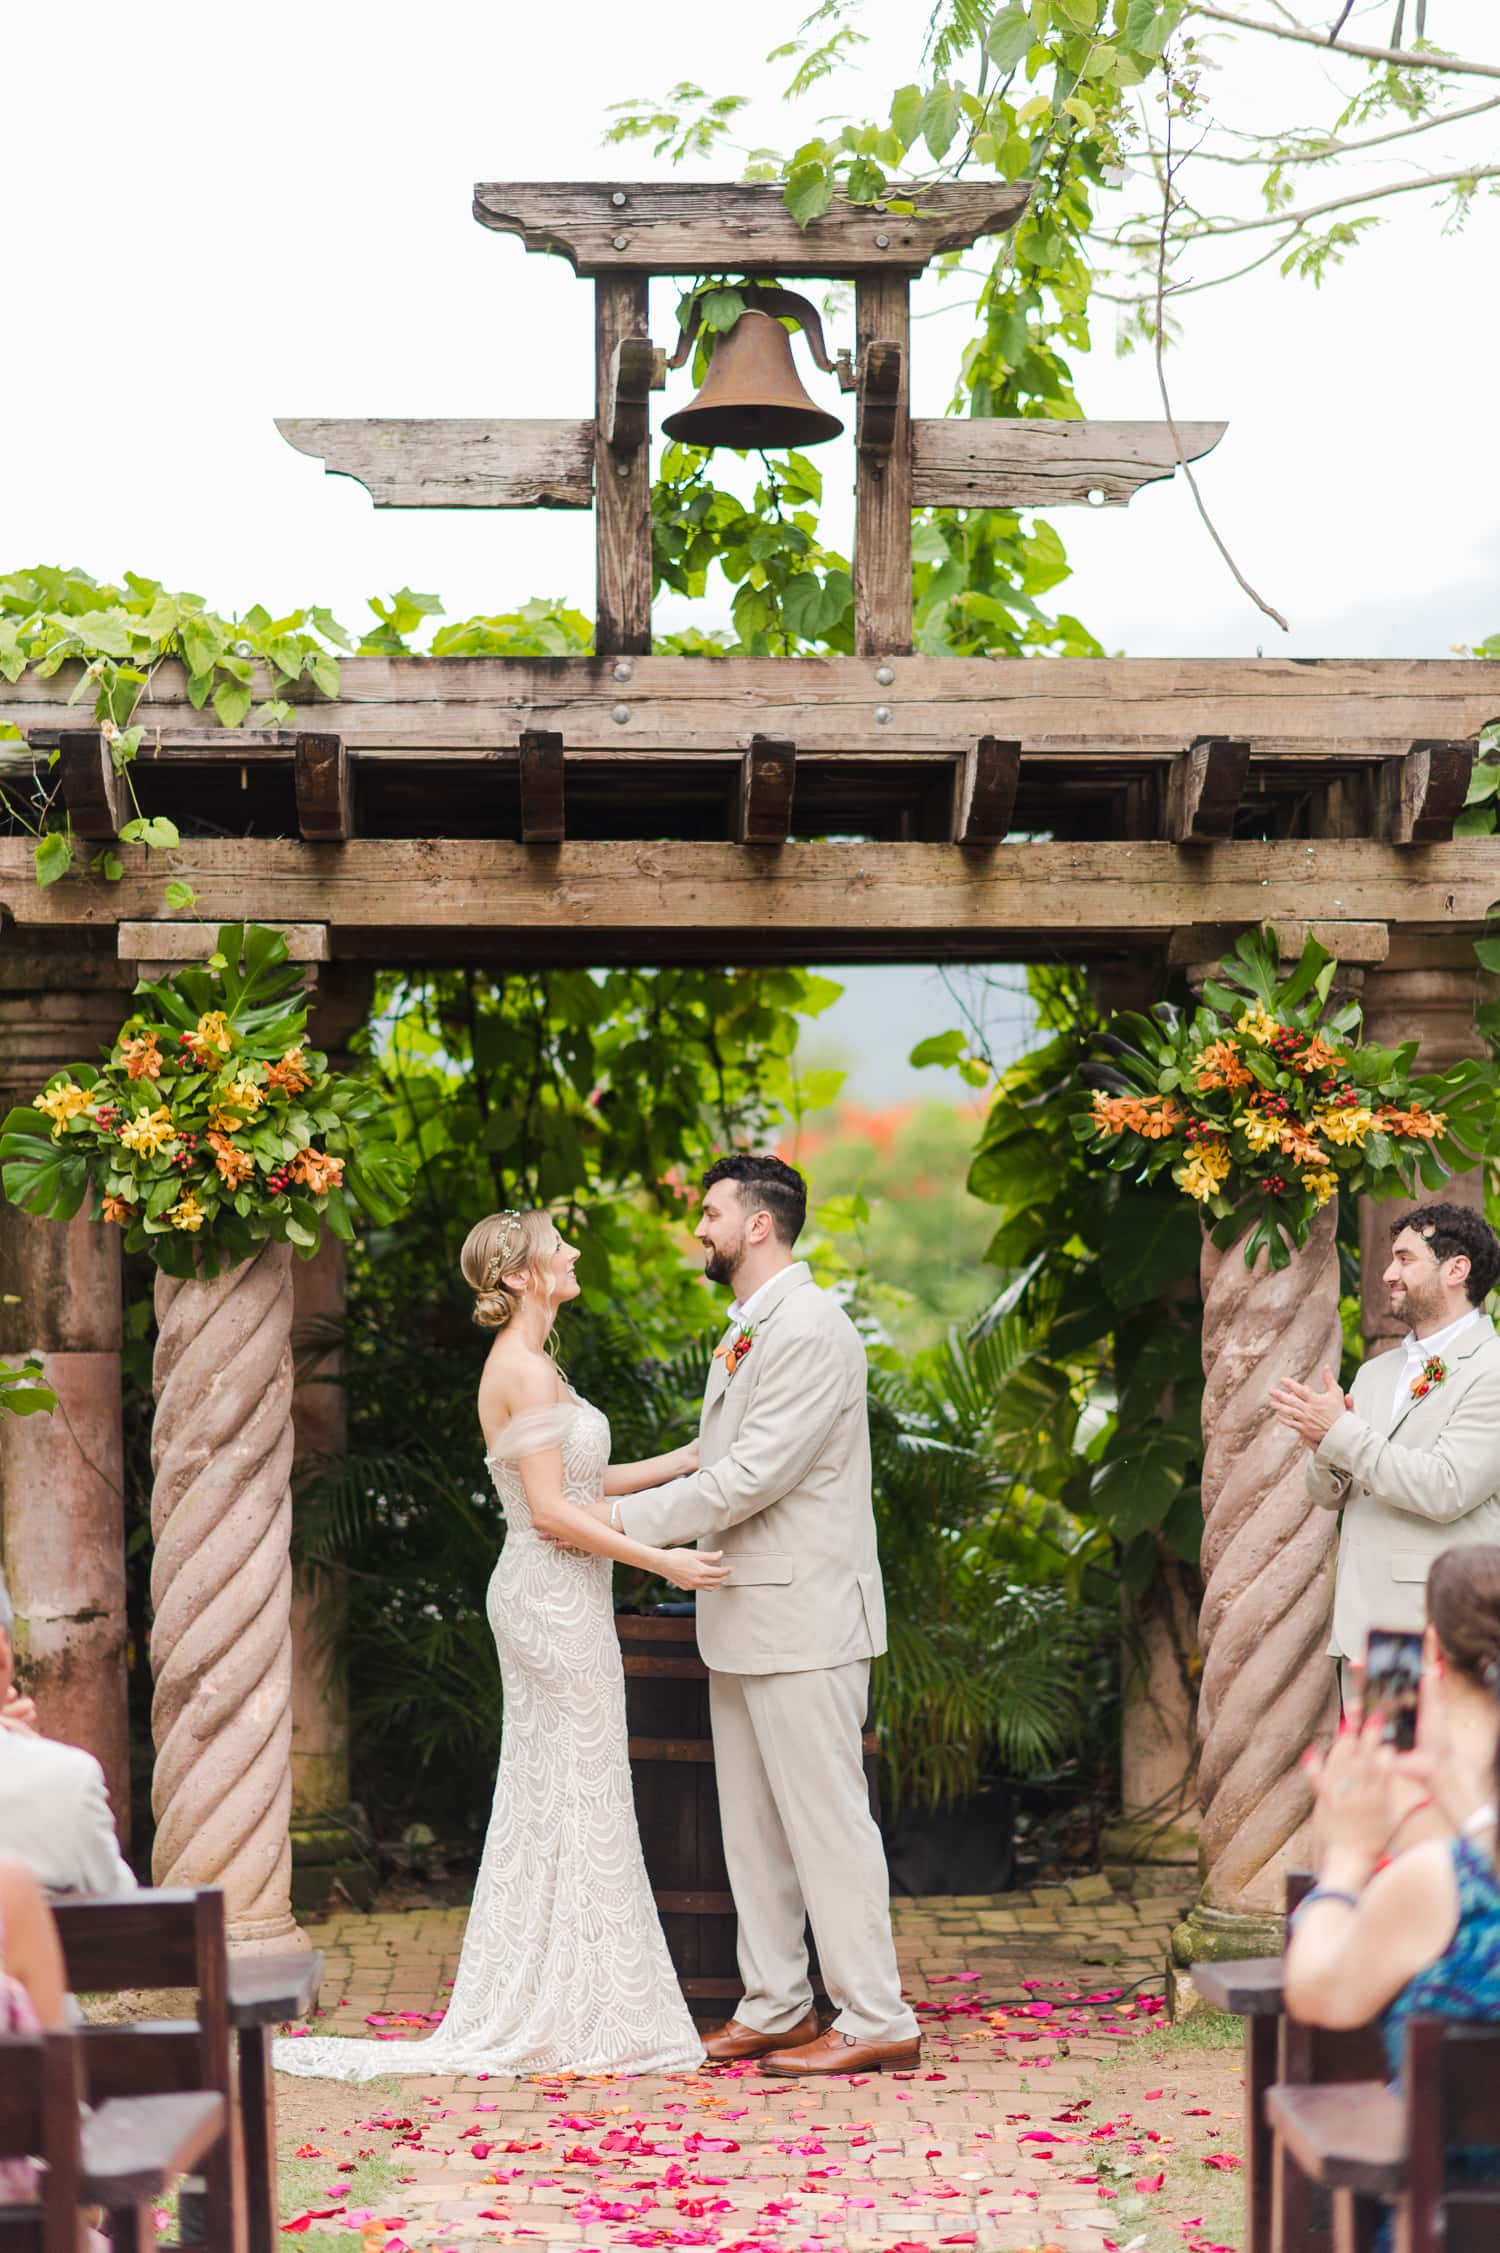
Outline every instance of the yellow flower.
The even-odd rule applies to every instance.
[[[120,1129],[119,1140],[125,1146],[147,1157],[154,1156],[176,1138],[177,1132],[168,1109],[164,1105],[153,1112],[138,1114]]]
[[[206,1216],[194,1193],[189,1189],[175,1205],[168,1210],[167,1217],[176,1229],[195,1232],[201,1227]]]
[[[254,1116],[264,1100],[262,1092],[255,1082],[241,1073],[223,1092],[210,1114],[210,1124],[215,1131],[230,1134]]]
[[[1373,1112],[1367,1107],[1360,1105],[1332,1106],[1314,1113],[1316,1125],[1325,1138],[1340,1146],[1361,1147],[1373,1123]]]
[[[225,1055],[229,1052],[231,1041],[226,1012],[219,1010],[202,1013],[197,1023],[194,1038],[201,1045],[214,1048]]]
[[[52,1134],[54,1139],[59,1138],[70,1120],[86,1110],[91,1101],[90,1093],[69,1080],[46,1090],[37,1097],[35,1107],[53,1121]]]
[[[1279,1021],[1270,1016],[1258,1001],[1243,1013],[1237,1024],[1236,1030],[1247,1039],[1262,1047],[1266,1047],[1283,1029]]]
[[[1326,1204],[1336,1191],[1338,1185],[1337,1174],[1329,1169],[1314,1169],[1301,1174],[1302,1185],[1312,1193],[1319,1208]]]
[[[1242,1114],[1236,1123],[1240,1125],[1252,1150],[1258,1154],[1279,1146],[1282,1128],[1279,1121],[1272,1120],[1262,1113],[1250,1111]]]
[[[1228,1146],[1222,1142],[1206,1142],[1197,1147],[1192,1157],[1173,1170],[1173,1177],[1185,1193],[1202,1202],[1211,1201],[1230,1170],[1231,1161]]]

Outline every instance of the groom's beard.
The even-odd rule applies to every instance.
[[[709,1249],[704,1271],[706,1280],[714,1284],[732,1286],[739,1259],[738,1250],[733,1258],[719,1249]]]

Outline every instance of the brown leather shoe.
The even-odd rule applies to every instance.
[[[863,2040],[831,2028],[818,2039],[796,2046],[776,2049],[763,2056],[759,2070],[767,2074],[797,2077],[825,2074],[847,2074],[913,2067],[920,2063],[921,2037],[893,2042]]]
[[[816,2009],[812,2008],[792,2029],[770,2034],[756,2031],[733,2018],[704,2037],[704,2048],[709,2061],[715,2063],[737,2062],[761,2057],[772,2051],[793,2052],[801,2046],[815,2041],[819,2030]]]

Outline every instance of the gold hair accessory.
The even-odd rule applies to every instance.
[[[497,1217],[514,1225],[505,1230],[486,1268],[483,1286],[486,1290],[494,1290],[510,1265],[515,1253],[520,1249],[523,1216],[518,1210],[506,1209]]]

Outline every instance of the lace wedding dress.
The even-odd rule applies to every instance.
[[[518,1466],[522,1457],[561,1445],[566,1497],[583,1505],[597,1497],[611,1439],[605,1416],[576,1398],[515,1417],[488,1460],[509,1528],[485,1605],[499,1655],[504,1701],[502,1743],[494,1803],[452,1997],[432,2037],[408,2044],[311,2036],[277,2041],[274,2066],[285,2073],[350,2081],[416,2073],[660,2072],[696,2068],[705,2055],[678,1988],[653,1901],[639,1843],[628,1758],[622,1663],[612,1612],[612,1567],[609,1558],[566,1554],[534,1532]]]

